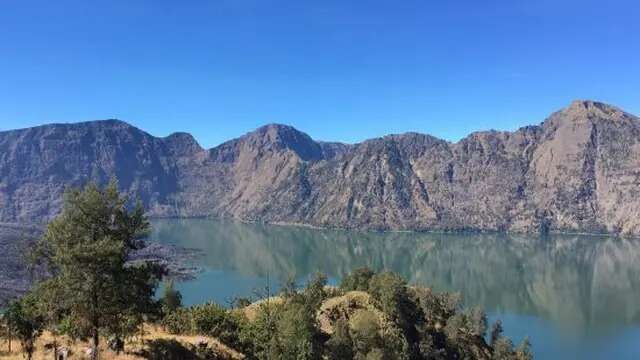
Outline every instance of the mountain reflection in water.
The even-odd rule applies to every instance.
[[[468,304],[480,305],[493,314],[514,314],[544,319],[563,333],[584,336],[612,333],[629,326],[636,326],[640,320],[640,241],[606,237],[570,235],[539,237],[530,235],[399,233],[371,233],[251,224],[222,220],[188,219],[162,219],[153,221],[152,240],[203,250],[201,265],[210,270],[231,274],[233,279],[223,284],[213,284],[204,276],[201,284],[192,288],[198,289],[200,298],[216,300],[215,289],[223,287],[228,291],[243,279],[256,278],[259,285],[268,276],[279,281],[291,276],[301,279],[316,271],[323,272],[336,281],[355,268],[367,266],[377,270],[387,269],[403,274],[411,283],[428,285],[438,290],[459,291]],[[248,296],[247,289],[239,286],[236,295]]]

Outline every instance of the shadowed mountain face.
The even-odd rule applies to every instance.
[[[113,175],[119,179],[121,187],[143,200],[152,216],[225,216],[252,221],[296,223],[318,226],[384,230],[474,230],[528,232],[550,231],[622,233],[640,235],[640,123],[637,118],[611,106],[591,101],[576,101],[565,109],[553,114],[539,126],[529,126],[513,132],[477,132],[454,144],[426,135],[410,133],[369,140],[355,145],[319,142],[289,126],[269,125],[209,150],[202,149],[189,134],[175,134],[165,138],[156,138],[123,122],[111,120],[68,125],[51,125],[0,133],[0,222],[44,222],[59,212],[64,185],[79,186],[91,180],[103,182]]]

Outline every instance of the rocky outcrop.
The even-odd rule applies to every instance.
[[[123,122],[113,120],[64,125],[51,125],[0,133],[0,222],[45,222],[58,212],[65,185],[78,186],[90,180],[102,182],[115,175],[123,188],[142,200],[152,216],[226,216],[252,221],[295,223],[317,226],[383,230],[452,230],[535,232],[604,232],[640,235],[640,123],[637,118],[614,107],[593,101],[576,101],[538,125],[525,127],[513,132],[486,131],[472,134],[457,143],[452,143],[426,135],[412,133],[387,136],[353,145],[319,142],[289,126],[269,125],[209,150],[202,149],[189,134],[180,133],[164,138],[156,138]]]

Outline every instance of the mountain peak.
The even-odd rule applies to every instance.
[[[562,111],[565,115],[569,115],[586,117],[615,118],[625,117],[630,116],[620,109],[614,106],[601,102],[590,100],[575,100],[566,108]]]
[[[263,126],[249,133],[243,137],[245,141],[262,148],[269,147],[277,149],[288,149],[293,151],[304,160],[316,160],[322,158],[322,151],[321,146],[308,135],[289,125],[273,123]]]

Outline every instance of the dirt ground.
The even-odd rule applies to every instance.
[[[209,346],[227,354],[231,359],[243,359],[242,355],[222,344],[215,339],[201,336],[181,336],[165,333],[160,327],[146,326],[144,336],[132,339],[125,344],[125,353],[118,354],[107,349],[106,340],[102,338],[100,360],[127,360],[142,359],[142,357],[135,355],[143,346],[145,341],[157,339],[174,339],[185,344],[196,344],[203,340],[207,342]],[[71,355],[68,359],[88,359],[86,352],[90,345],[84,342],[77,342],[73,344],[67,339],[58,337],[57,341],[61,347],[65,347],[71,350]],[[53,343],[54,337],[46,331],[39,339],[36,345],[36,349],[33,360],[49,359],[54,360],[53,350],[49,350],[45,349],[45,344]],[[14,340],[11,345],[12,349],[11,353],[8,352],[8,342],[0,342],[0,359],[7,360],[25,360],[19,342]]]

